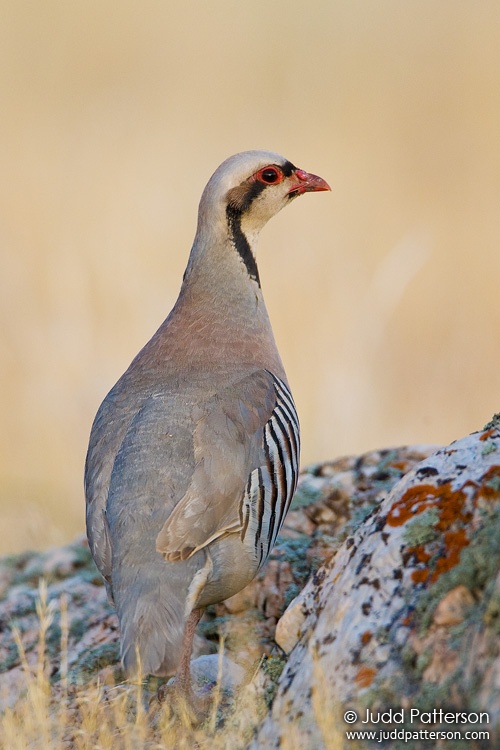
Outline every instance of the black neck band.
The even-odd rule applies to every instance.
[[[260,282],[258,270],[255,258],[250,247],[248,240],[241,228],[241,217],[242,215],[240,210],[228,205],[226,211],[228,227],[232,242],[236,250],[239,254],[245,265],[247,271],[250,277],[257,282],[260,288]]]

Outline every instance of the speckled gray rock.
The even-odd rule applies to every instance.
[[[119,657],[118,626],[116,616],[108,601],[99,575],[91,558],[86,540],[82,537],[70,545],[40,553],[29,552],[2,558],[0,562],[0,707],[14,704],[25,688],[25,676],[20,652],[14,637],[15,629],[19,633],[27,663],[32,669],[37,662],[40,633],[40,614],[41,580],[47,584],[44,616],[49,624],[46,641],[46,652],[51,664],[51,675],[56,683],[60,675],[61,635],[61,606],[67,610],[70,648],[68,652],[68,681],[76,686],[109,665],[116,665]]]
[[[303,750],[381,746],[378,741],[347,742],[346,729],[381,729],[378,724],[345,723],[342,717],[349,708],[365,719],[367,707],[375,713],[404,708],[403,723],[381,728],[395,730],[443,729],[417,720],[410,724],[410,709],[428,713],[435,709],[472,715],[472,729],[478,730],[475,713],[488,712],[489,721],[478,728],[491,732],[489,742],[468,745],[479,748],[496,746],[500,721],[500,438],[500,420],[496,419],[482,430],[437,451],[409,472],[344,542],[337,554],[318,570],[284,616],[297,632],[287,635],[286,646],[293,649],[280,679],[272,709],[250,746],[251,750],[278,748],[293,733],[295,745]],[[429,741],[413,736],[410,746],[416,750],[429,747]],[[466,730],[460,718],[455,726],[445,725],[444,730]]]

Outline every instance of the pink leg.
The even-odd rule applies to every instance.
[[[203,613],[203,609],[195,609],[190,613],[185,626],[181,658],[173,683],[161,686],[158,691],[157,698],[160,703],[168,700],[174,712],[189,722],[194,726],[205,719],[208,706],[208,700],[195,694],[191,681],[190,664],[193,640],[198,623]]]
[[[181,658],[174,680],[174,684],[179,691],[185,695],[188,700],[192,700],[193,696],[193,691],[191,681],[190,665],[193,641],[197,626],[203,614],[204,609],[193,609],[186,622],[184,634]]]

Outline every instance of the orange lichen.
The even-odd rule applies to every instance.
[[[426,565],[432,557],[431,553],[427,552],[424,547],[424,545],[420,545],[407,548],[407,552],[412,556],[414,561]],[[416,583],[426,583],[430,575],[430,570],[426,567],[420,568],[412,572],[412,580]]]
[[[419,545],[408,548],[408,551],[413,557],[416,561],[423,564],[427,564],[432,557],[431,553],[430,553],[425,550],[423,545]]]
[[[376,671],[373,667],[365,666],[361,666],[357,673],[355,677],[355,681],[360,688],[369,687],[372,683],[376,675]]]
[[[429,577],[429,571],[426,569],[418,569],[413,571],[411,577],[415,584],[421,583],[426,583]]]
[[[478,494],[481,497],[488,500],[496,499],[499,495],[500,489],[500,465],[492,465],[482,478],[481,486]]]
[[[413,624],[414,617],[414,613],[412,609],[406,616],[405,616],[401,624],[406,627],[407,627]]]
[[[367,645],[370,641],[372,639],[372,635],[373,635],[371,631],[367,630],[362,633],[361,637],[361,641],[362,645]]]
[[[437,528],[444,530],[450,521],[461,518],[462,509],[467,498],[464,489],[469,486],[476,486],[473,482],[467,481],[461,489],[455,491],[451,490],[451,479],[438,487],[431,484],[422,484],[409,488],[398,501],[394,503],[387,517],[387,524],[394,527],[404,525],[407,521],[431,507],[437,507],[440,512],[440,522],[443,521],[443,527],[438,524]],[[441,514],[445,514],[447,518],[441,518]]]
[[[497,427],[491,427],[482,434],[479,439],[481,441],[485,441],[489,438],[497,431]]]
[[[431,581],[435,581],[442,574],[450,570],[458,564],[460,560],[460,555],[463,548],[469,544],[465,530],[462,528],[455,531],[449,531],[444,534],[444,540],[446,551],[446,556],[440,557],[437,561],[435,569],[430,577]]]
[[[405,474],[408,470],[408,461],[407,461],[403,459],[402,460],[396,461],[391,462],[390,466],[395,469],[399,470]]]
[[[425,484],[415,487],[409,488],[399,500],[392,506],[387,517],[387,524],[390,526],[400,526],[404,524],[413,516],[421,513],[436,502],[436,496],[437,488],[429,484]]]
[[[412,556],[414,562],[423,566],[412,572],[412,580],[416,583],[435,582],[440,576],[458,564],[462,549],[470,543],[464,527],[472,520],[473,512],[465,508],[468,496],[466,489],[471,488],[477,492],[477,484],[469,480],[459,489],[453,491],[450,480],[441,485],[423,484],[409,488],[392,507],[387,518],[387,524],[394,527],[403,525],[415,516],[420,514],[430,508],[436,508],[438,512],[438,519],[434,526],[441,534],[439,538],[440,549],[436,551],[434,542],[433,552],[428,551],[425,544],[416,545],[407,548],[407,553]],[[432,568],[430,564],[436,553],[440,556]]]
[[[444,481],[438,486],[428,483],[411,487],[392,505],[386,520],[387,525],[394,527],[402,526],[413,518],[431,508],[437,510],[437,521],[432,525],[439,533],[436,538],[406,548],[406,559],[410,559],[417,568],[410,574],[414,583],[432,583],[459,563],[462,550],[469,545],[467,528],[472,520],[478,500],[482,498],[489,501],[498,498],[500,491],[500,464],[489,467],[478,483],[469,479],[458,489],[452,489],[452,480]],[[496,428],[492,428],[484,433],[481,439],[489,437]]]

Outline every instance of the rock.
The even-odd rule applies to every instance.
[[[302,591],[298,596],[294,598],[276,625],[275,637],[275,641],[285,654],[289,654],[292,650],[300,638],[302,627],[307,615],[306,603],[307,598]]]
[[[469,589],[460,584],[449,592],[438,604],[433,616],[433,621],[435,625],[442,626],[448,626],[457,625],[463,622],[469,610],[474,606],[475,601]]]
[[[208,687],[213,687],[218,683],[222,690],[232,693],[245,682],[245,670],[233,660],[229,658],[224,654],[211,654],[209,655],[203,655],[191,660],[191,674],[194,690],[205,689]],[[168,680],[168,684],[173,683],[173,677]]]
[[[498,683],[500,668],[500,614],[497,582],[500,571],[500,427],[496,419],[486,429],[442,448],[412,469],[383,499],[304,588],[301,597],[309,602],[309,611],[300,628],[300,637],[281,676],[271,712],[261,726],[250,750],[277,748],[292,734],[298,747],[319,750],[332,746],[324,732],[329,716],[337,715],[338,747],[347,747],[344,730],[378,728],[360,724],[348,725],[341,719],[347,708],[364,717],[367,707],[376,712],[398,707],[423,711],[440,708],[457,712],[488,712],[490,739],[499,737],[500,713]],[[413,741],[411,748],[429,747],[423,739]],[[381,747],[376,741],[363,743],[362,747]]]
[[[223,690],[233,692],[244,682],[245,674],[244,669],[231,659],[224,655],[221,660],[218,653],[210,655],[203,655],[191,661],[191,673],[194,682],[201,686],[207,683],[214,685],[218,682],[220,675],[220,683]]]

